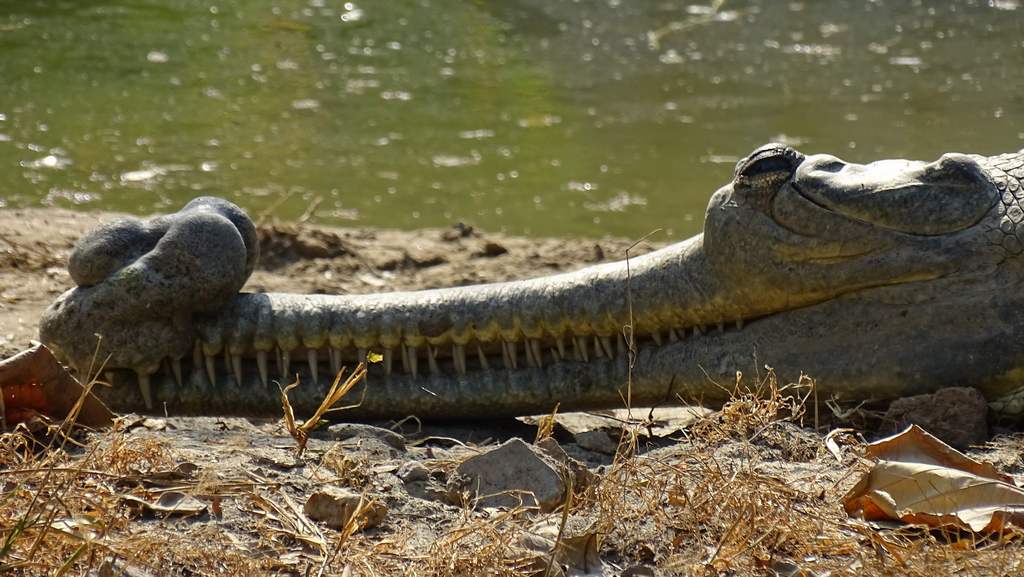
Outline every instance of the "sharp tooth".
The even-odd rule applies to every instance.
[[[517,369],[517,343],[514,341],[503,341],[503,358],[506,369]]]
[[[742,330],[744,327],[744,321],[743,319],[739,319],[735,321],[735,325],[738,330]]]
[[[428,344],[427,347],[427,354],[429,370],[431,374],[435,375],[440,374],[440,370],[437,361],[436,357],[437,351],[434,347]]]
[[[170,364],[172,373],[176,384],[180,387],[183,385],[182,366],[180,358],[173,358],[169,360]]]
[[[651,333],[651,336],[657,347],[658,346],[662,346],[663,342],[662,337],[659,331],[655,331]]]
[[[197,339],[194,343],[193,351],[192,372],[192,376],[193,380],[196,380],[196,376],[202,369],[204,356],[202,352],[201,342]]]
[[[341,367],[341,350],[336,348],[328,348],[329,360],[332,374],[332,378],[337,375],[340,371]]]
[[[583,362],[589,362],[588,345],[586,337],[577,336],[573,338],[576,360]]]
[[[717,324],[717,328],[719,333],[723,333],[725,329],[725,325],[724,321],[719,321]]]
[[[553,361],[557,363],[563,360],[563,358],[559,353],[556,347],[551,347],[550,350]]]
[[[386,375],[392,375],[393,357],[393,350],[390,348],[385,348],[383,352],[383,360],[384,370]]]
[[[705,326],[701,324],[699,324],[694,326],[693,331],[694,336],[700,336],[705,334]]]
[[[454,344],[452,350],[453,360],[456,370],[460,375],[464,375],[467,373],[466,358],[465,345]]]
[[[566,358],[566,352],[564,338],[562,337],[557,337],[555,341],[558,353],[557,359],[561,360]]]
[[[599,349],[608,359],[614,359],[614,354],[612,348],[612,342],[610,337],[600,336],[602,337],[595,337],[595,348]]]
[[[205,355],[205,364],[207,375],[208,381],[212,386],[216,386],[216,376],[215,357],[212,355]]]
[[[319,382],[318,367],[318,354],[316,349],[307,349],[307,360],[313,384],[317,384]]]
[[[403,370],[407,375],[410,371],[410,363],[408,347],[404,345],[398,345],[400,346]]]
[[[535,358],[531,340],[527,339],[525,343],[525,354],[527,365],[532,368],[537,366],[536,360]]]
[[[617,352],[620,357],[626,357],[628,348],[624,335],[620,333],[616,340],[617,348]]]
[[[357,348],[357,363],[368,363],[367,357],[369,352],[367,348]]]
[[[527,347],[532,350],[532,354],[536,368],[543,368],[543,354],[540,341],[534,339],[527,341]]]
[[[669,329],[669,341],[674,343],[680,340],[680,336],[679,333],[677,333],[676,329],[672,328],[674,329]],[[685,335],[685,329],[682,334]]]
[[[290,351],[284,350],[279,350],[279,369],[281,374],[281,378],[289,382],[290,383],[292,377],[290,377]]]
[[[241,356],[237,354],[232,354],[231,359],[234,376],[237,384],[240,388],[243,385]]]
[[[415,378],[418,372],[418,356],[416,347],[408,344],[405,349],[403,358],[408,360],[408,365],[405,370]]]
[[[267,351],[257,351],[256,356],[257,363],[259,374],[260,374],[261,384],[265,387],[269,387],[268,364]]]
[[[149,373],[142,371],[136,371],[140,392],[147,410],[152,410],[153,408],[152,388]]]
[[[479,361],[482,369],[485,370],[489,370],[489,363],[486,355],[480,345],[477,345],[477,352]]]

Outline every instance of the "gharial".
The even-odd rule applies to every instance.
[[[950,153],[933,162],[886,160],[860,166],[828,155],[805,155],[785,145],[769,143],[738,162],[733,179],[710,198],[703,234],[642,256],[619,262],[531,280],[414,292],[342,296],[238,293],[259,257],[254,225],[236,205],[216,198],[197,198],[177,213],[144,221],[129,219],[108,223],[81,239],[70,258],[69,271],[77,286],[58,298],[41,318],[41,340],[79,370],[89,366],[101,334],[100,357],[109,356],[108,368],[136,375],[138,385],[105,391],[104,398],[116,409],[164,408],[175,413],[279,414],[279,382],[303,381],[291,398],[298,408],[316,407],[337,368],[376,350],[384,359],[370,368],[361,405],[346,417],[477,417],[548,412],[558,403],[563,410],[622,406],[628,354],[622,331],[632,318],[635,354],[631,393],[634,406],[672,401],[678,396],[720,399],[726,392],[712,381],[731,382],[736,372],[769,363],[787,380],[803,372],[817,378],[819,393],[853,399],[889,399],[955,385],[975,385],[998,412],[1024,414],[1024,205],[1024,151],[988,157]]]

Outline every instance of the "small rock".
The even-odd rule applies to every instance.
[[[566,488],[557,464],[549,462],[539,449],[535,450],[520,439],[515,438],[485,453],[468,458],[456,470],[457,475],[468,479],[467,490],[480,496],[478,504],[484,507],[515,507],[521,502],[528,506],[539,506],[542,510],[550,511],[563,502]]]
[[[300,260],[322,258],[335,258],[354,254],[342,239],[335,233],[313,229],[306,229],[275,225],[262,227],[257,230],[260,248],[260,260],[262,265],[278,267]]]
[[[569,456],[557,441],[552,437],[547,437],[534,444],[549,457],[555,460],[569,471],[573,477],[574,487],[579,488],[583,488],[589,486],[597,480],[596,475],[582,462]]]
[[[959,449],[986,442],[989,438],[989,432],[987,420],[988,410],[987,402],[978,390],[970,387],[951,387],[938,390],[934,393],[901,398],[891,403],[885,416],[887,421],[892,422],[896,431],[902,430],[911,424],[915,424],[952,446]]]
[[[312,519],[322,522],[335,529],[340,529],[346,526],[359,506],[361,495],[352,491],[334,487],[327,487],[310,495],[303,508],[305,514]],[[386,516],[387,508],[382,503],[375,501],[369,501],[367,506],[364,502],[363,518],[360,522],[363,529],[379,526]]]
[[[546,437],[535,443],[535,446],[542,451],[549,457],[560,463],[565,464],[571,459],[558,442],[552,437]]]
[[[492,258],[508,253],[508,249],[499,243],[492,241],[486,241],[483,246],[482,249],[474,253],[474,256],[478,256]]]
[[[375,426],[355,423],[339,423],[329,426],[326,430],[326,436],[327,440],[342,441],[357,437],[370,438],[375,438],[400,451],[405,451],[406,447],[404,437],[392,431]]]
[[[612,455],[616,453],[618,446],[615,440],[613,440],[606,430],[598,430],[582,431],[574,435],[574,439],[579,446],[585,449],[605,454]]]
[[[444,255],[429,249],[414,246],[403,250],[399,254],[382,255],[376,260],[375,267],[380,271],[396,271],[428,268],[447,263],[448,259]]]
[[[429,469],[421,463],[417,461],[408,461],[399,468],[396,474],[403,482],[408,483],[420,481],[426,481],[429,477]]]
[[[415,268],[419,269],[432,267],[447,263],[448,259],[442,254],[419,250],[420,251],[407,251],[405,254],[405,262],[406,268]]]
[[[448,229],[442,232],[441,236],[442,240],[450,242],[463,238],[471,237],[476,235],[476,233],[473,226],[460,222],[454,224]]]

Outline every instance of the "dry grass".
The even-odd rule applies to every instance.
[[[562,510],[543,516],[525,507],[502,510],[442,507],[443,517],[425,519],[397,508],[393,500],[409,496],[390,494],[392,512],[382,528],[359,532],[357,519],[339,532],[313,522],[302,513],[302,498],[316,485],[308,478],[270,480],[256,474],[210,470],[180,474],[181,457],[167,442],[137,437],[124,427],[67,440],[55,429],[33,432],[23,429],[0,435],[0,575],[313,575],[533,576],[561,574],[561,564],[580,562],[573,555],[536,546],[536,542],[593,544],[612,574],[636,565],[658,568],[658,575],[1015,575],[1024,570],[1024,547],[1014,538],[951,541],[948,537],[916,529],[881,530],[845,516],[838,500],[862,465],[853,457],[841,466],[821,446],[820,437],[788,423],[800,421],[813,386],[809,381],[781,387],[770,372],[747,389],[738,379],[731,400],[720,412],[690,427],[676,445],[644,453],[639,429],[625,429],[619,457],[587,486],[578,488]],[[331,475],[331,482],[370,491],[374,486],[372,464],[334,449],[311,453],[306,462]],[[193,495],[208,505],[208,515],[195,519],[141,513],[124,498],[128,495],[150,501],[171,490]]]
[[[365,362],[360,362],[352,373],[342,382],[346,369],[342,368],[335,377],[330,388],[317,409],[311,417],[303,422],[298,422],[288,396],[289,391],[299,386],[300,382],[297,374],[294,382],[281,389],[281,401],[287,430],[297,443],[296,452],[299,456],[305,450],[311,431],[320,425],[324,416],[330,411],[340,411],[350,408],[355,408],[359,404],[339,407],[336,406],[355,386],[366,377],[367,369]]]

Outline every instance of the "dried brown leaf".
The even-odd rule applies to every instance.
[[[121,495],[123,500],[143,511],[150,514],[190,516],[205,513],[207,508],[206,504],[191,496],[183,493],[171,491],[162,493],[156,501],[147,500],[128,494]]]
[[[54,419],[64,419],[70,415],[76,417],[74,422],[91,427],[107,427],[113,423],[113,415],[101,401],[90,393],[85,393],[85,387],[60,364],[48,348],[37,342],[29,348],[9,358],[0,361],[0,390],[21,386],[31,386],[37,388],[34,392],[42,397],[42,413]],[[0,394],[0,408],[4,397]]]
[[[1013,483],[1012,477],[999,471],[993,465],[974,460],[935,437],[916,425],[912,425],[900,433],[874,442],[868,445],[865,457],[884,460],[938,465],[962,470],[976,475],[1009,483]]]
[[[879,460],[843,499],[844,508],[849,515],[859,514],[868,520],[896,520],[933,526],[953,526],[977,532],[1001,531],[1008,523],[1024,528],[1024,491],[1013,484],[1012,478],[997,471],[991,465],[972,460],[914,425],[901,433],[872,444],[866,454]]]

